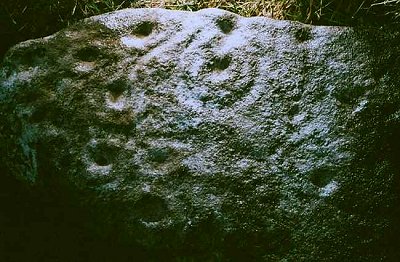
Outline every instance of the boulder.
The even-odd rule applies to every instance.
[[[383,29],[313,26],[287,21],[277,21],[261,17],[245,18],[219,9],[207,9],[192,13],[159,9],[126,9],[89,18],[48,37],[20,43],[7,52],[0,69],[0,169],[3,176],[16,177],[31,190],[48,191],[77,205],[85,212],[85,231],[111,245],[92,246],[86,251],[104,254],[114,251],[116,261],[169,261],[396,261],[399,255],[400,178],[400,93],[399,84],[400,52],[398,31]]]

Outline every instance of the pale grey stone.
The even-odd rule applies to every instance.
[[[394,232],[398,232],[396,216],[399,212],[399,88],[398,32],[340,27],[311,26],[289,21],[277,21],[259,17],[245,18],[217,9],[206,9],[195,13],[157,9],[127,9],[90,18],[46,38],[27,41],[12,48],[5,57],[0,73],[0,118],[1,122],[2,170],[32,185],[50,187],[54,182],[77,193],[83,207],[92,210],[94,227],[105,234],[115,234],[121,243],[145,250],[143,259],[189,259],[203,261],[380,261],[394,257]]]

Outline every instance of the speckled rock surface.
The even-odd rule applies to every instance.
[[[276,21],[263,18],[244,18],[216,9],[208,9],[194,13],[151,9],[129,9],[90,18],[47,38],[24,42],[11,49],[5,57],[0,73],[0,117],[1,169],[4,174],[16,177],[34,189],[44,190],[56,187],[59,192],[72,192],[71,201],[76,201],[83,210],[89,210],[87,230],[118,247],[125,247],[116,259],[158,260],[199,261],[394,261],[398,254],[396,239],[398,233],[400,146],[399,76],[396,69],[400,66],[397,32],[331,27],[315,27],[287,21]],[[92,247],[98,253],[108,249]]]

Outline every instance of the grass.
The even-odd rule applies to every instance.
[[[385,22],[399,18],[400,8],[400,0],[135,0],[75,0],[75,4],[72,13],[78,8],[83,16],[88,16],[120,9],[126,7],[142,8],[147,7],[153,8],[158,7],[177,10],[183,10],[194,11],[211,7],[224,9],[238,14],[244,16],[266,16],[272,18],[294,20],[312,24],[343,25],[368,24],[372,22]]]
[[[210,7],[221,8],[245,16],[264,16],[277,19],[285,19],[298,21],[310,24],[323,25],[370,25],[400,23],[400,0],[219,0],[99,0],[0,0],[0,58],[9,46],[24,40],[48,35],[80,19],[90,16],[130,7],[136,8],[151,7],[157,7],[178,10],[194,11]]]
[[[348,25],[365,24],[385,22],[397,20],[400,15],[400,0],[135,0],[64,0],[57,3],[74,1],[74,6],[71,12],[72,16],[76,14],[78,16],[89,16],[128,7],[139,8],[148,7],[152,8],[157,7],[178,10],[194,11],[211,7],[224,9],[238,14],[244,16],[264,16],[277,19],[284,19],[300,21],[305,23],[314,24],[337,25]]]

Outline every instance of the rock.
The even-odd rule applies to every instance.
[[[195,13],[157,9],[128,9],[89,18],[47,38],[26,41],[12,48],[5,57],[0,73],[0,133],[2,173],[17,177],[35,190],[53,190],[77,203],[89,213],[87,230],[123,249],[119,259],[135,257],[142,260],[257,261],[395,261],[399,254],[397,237],[399,233],[400,108],[399,75],[400,62],[399,33],[392,30],[312,26],[286,21],[276,21],[261,17],[245,18],[218,9],[206,9]],[[95,251],[107,253],[112,246]]]

